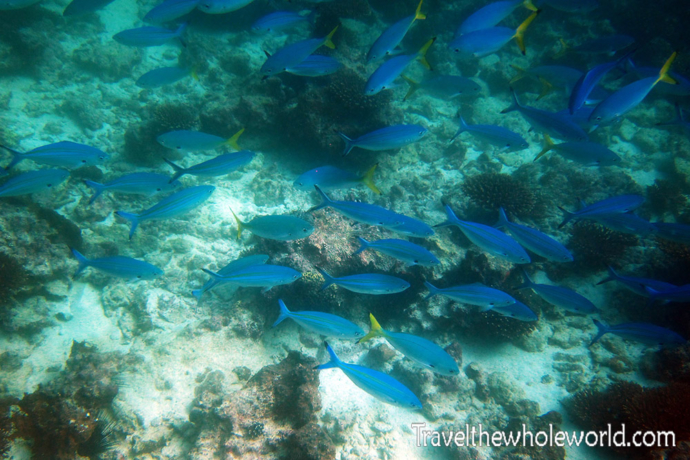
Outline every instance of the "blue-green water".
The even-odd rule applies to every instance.
[[[675,431],[677,445],[690,440],[687,418],[680,411],[689,402],[688,345],[673,342],[690,337],[690,318],[682,291],[673,302],[651,301],[644,287],[602,282],[612,266],[616,273],[683,286],[690,282],[687,229],[679,226],[671,237],[651,223],[690,224],[687,202],[690,147],[685,111],[688,106],[688,61],[680,1],[659,6],[638,2],[545,2],[525,33],[526,55],[508,33],[505,45],[481,58],[457,52],[456,28],[487,3],[424,1],[420,10],[427,18],[411,21],[418,1],[255,2],[225,14],[206,14],[211,6],[180,2],[190,13],[161,25],[174,36],[161,46],[133,47],[112,36],[139,26],[156,1],[117,0],[81,15],[62,15],[67,3],[46,0],[13,10],[0,0],[0,144],[21,153],[66,140],[98,149],[107,155],[88,156],[81,147],[75,164],[63,150],[49,160],[29,156],[0,177],[0,408],[0,451],[12,458],[507,458],[520,455],[531,458],[652,458],[655,448],[432,446],[433,437],[418,436],[417,422],[447,434],[467,427],[505,433],[532,430],[597,431],[626,422],[628,431]],[[419,400],[421,411],[388,404],[403,397],[389,384],[366,392],[339,369],[312,370],[330,360],[321,335],[289,319],[272,328],[279,314],[279,298],[294,312],[313,311],[337,315],[368,331],[371,313],[385,331],[406,333],[431,341],[446,352],[417,340],[407,347],[378,337],[363,343],[331,336],[326,339],[341,360],[386,374]],[[590,95],[590,110],[632,83],[640,86],[616,121],[595,128],[585,112],[567,113],[571,93],[581,73],[635,50],[631,58],[612,68]],[[266,60],[299,41],[324,37],[336,27],[332,50],[316,39],[313,52],[336,60],[313,59],[293,73],[260,73]],[[169,184],[159,176],[135,176],[121,192],[106,190],[89,205],[94,189],[83,181],[106,183],[132,173],[175,174],[164,158],[185,169],[237,150],[229,140],[242,129],[239,157],[226,156]],[[384,62],[415,53],[436,36],[425,57],[433,70],[426,69],[417,55],[379,94],[365,95],[366,82]],[[501,305],[429,294],[425,282],[441,288],[482,283],[518,302]],[[359,236],[371,242],[398,238],[418,245],[441,261],[415,264],[415,256],[394,257],[372,249],[356,254]],[[602,217],[560,225],[566,211],[627,194],[643,198],[642,204],[623,203]],[[411,25],[394,56],[367,63],[368,50],[383,31],[406,18]],[[22,181],[24,172],[68,167],[71,175],[63,184],[22,184],[31,194],[9,197],[4,181]],[[304,172],[327,165],[342,169],[320,185],[330,199],[350,203],[316,210],[323,196],[295,181]],[[259,34],[250,26],[267,13],[295,11],[307,19],[285,30]],[[398,124],[420,127],[357,145],[344,157],[341,133],[352,139]],[[324,290],[320,269],[335,277],[368,274],[396,276],[393,286],[374,276]],[[627,336],[609,334],[590,345],[597,332],[593,319],[608,325],[645,323]],[[524,289],[521,268],[537,283],[561,287],[561,301]],[[285,270],[253,264],[247,272],[222,271],[231,261],[253,255]],[[511,87],[522,105],[547,111],[541,123],[517,111],[501,114],[512,104]],[[514,30],[532,13],[519,4],[498,25]],[[191,294],[210,280],[205,269],[233,279],[197,297]],[[498,221],[501,206],[511,222],[542,231],[486,229]],[[147,71],[177,67],[159,86],[138,81]],[[682,50],[670,67],[675,86],[654,77],[675,49]],[[449,219],[445,205],[474,228],[435,227]],[[79,265],[70,247],[90,259],[127,257],[101,260],[75,277]],[[529,263],[505,248],[510,234],[527,249]],[[158,135],[182,130],[210,134],[201,140],[188,134],[158,143]],[[215,186],[210,195],[174,195],[195,186]],[[494,128],[457,133],[460,113],[468,125],[490,125]],[[445,375],[432,365],[456,361],[460,375]],[[131,222],[115,212],[144,215],[130,240]],[[557,146],[536,161],[547,132]],[[628,36],[613,45],[589,41],[617,34]],[[2,148],[0,165],[11,165],[12,153]],[[259,216],[292,216],[286,220],[251,221]],[[323,62],[329,75],[308,77]],[[581,6],[588,11],[564,12],[562,4]],[[173,34],[184,21],[188,24],[181,41]],[[497,136],[496,125],[512,131],[514,137]],[[235,216],[247,225],[239,239]],[[472,81],[435,79],[446,74]],[[355,202],[376,205],[363,211]],[[422,84],[409,94],[410,81]]]

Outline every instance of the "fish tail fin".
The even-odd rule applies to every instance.
[[[537,7],[533,4],[532,0],[526,0],[522,3],[524,7],[531,11],[535,12],[539,11]]]
[[[499,218],[497,222],[494,226],[495,228],[499,228],[504,227],[509,223],[507,216],[503,207],[499,207]]]
[[[172,167],[175,172],[175,173],[168,182],[169,184],[180,178],[181,176],[185,174],[185,169],[183,168],[171,161],[166,158],[162,158],[166,163]]]
[[[654,85],[661,81],[672,84],[677,84],[678,82],[674,79],[668,75],[670,68],[677,56],[678,52],[674,51],[670,57],[666,61],[660,71],[657,79],[654,83]]]
[[[341,137],[345,143],[345,147],[343,151],[342,156],[345,156],[349,154],[351,150],[355,147],[353,140],[343,133],[338,131],[335,132]]]
[[[224,142],[225,145],[228,145],[234,149],[239,151],[241,149],[237,142],[239,138],[243,133],[245,130],[245,128],[242,128],[231,137]]]
[[[311,212],[331,206],[332,200],[317,186],[319,185],[314,185],[315,188],[319,193],[321,195],[322,201],[320,204],[313,207],[308,210],[307,212]]]
[[[436,41],[437,37],[433,37],[433,38],[426,42],[420,49],[417,54],[418,55],[417,59],[429,70],[433,70],[429,63],[426,59],[426,55],[428,51],[432,44]]]
[[[18,163],[25,159],[25,156],[21,153],[17,151],[6,146],[0,144],[0,146],[9,152],[13,155],[13,157],[9,165],[5,167],[5,171],[8,171]]]
[[[186,48],[187,47],[187,43],[185,37],[184,39],[184,34],[187,28],[188,24],[188,22],[184,22],[175,30],[175,35],[180,42],[181,42],[182,46]]]
[[[514,90],[511,85],[510,89],[513,101],[511,105],[505,109],[500,112],[504,114],[514,111],[518,110],[521,106],[517,98],[516,94]]]
[[[543,147],[542,149],[537,155],[533,161],[536,161],[551,150],[555,145],[550,137],[547,133],[544,133],[544,138]]]
[[[452,143],[459,135],[468,130],[468,125],[460,113],[458,117],[460,124],[455,134],[452,138],[450,142]]]
[[[328,343],[324,342],[325,346],[330,358],[330,362],[314,367],[315,370],[320,370],[333,368],[340,367],[341,361],[337,356]]]
[[[335,279],[324,270],[318,267],[315,267],[318,272],[322,275],[325,280],[325,281],[320,290],[322,291],[326,289],[335,283]]]
[[[559,229],[566,225],[569,222],[574,218],[574,214],[570,212],[559,206],[558,205],[559,210],[564,214],[564,218],[562,222],[560,223],[558,227]]]
[[[404,75],[401,75],[401,76],[405,82],[406,81],[410,86],[404,98],[403,97],[403,101],[405,101],[411,97],[419,88],[420,84],[412,79]]]
[[[549,81],[542,77],[539,77],[539,80],[542,86],[541,87],[539,97],[538,95],[537,100],[539,100],[546,96],[553,90],[553,86]]]
[[[79,265],[77,270],[74,275],[75,277],[79,275],[83,270],[89,266],[90,261],[78,251],[74,248],[70,248],[70,250],[78,262]]]
[[[417,8],[415,12],[414,20],[422,20],[426,19],[426,15],[422,13],[421,14],[421,9],[423,1],[424,0],[420,0],[420,1]]]
[[[364,184],[376,194],[381,194],[381,192],[375,184],[374,181],[374,175],[375,171],[378,166],[378,162],[368,170],[364,174],[361,179],[362,183]]]
[[[369,340],[376,337],[380,337],[385,335],[385,331],[383,330],[378,322],[370,312],[370,317],[371,327],[370,331],[356,342],[358,344]]]
[[[331,49],[335,49],[335,45],[332,40],[332,38],[339,27],[339,25],[338,25],[324,38],[324,42],[323,45]]]
[[[358,240],[361,245],[352,255],[356,255],[368,249],[369,249],[370,242],[365,239],[361,237],[357,237]]]
[[[197,66],[193,66],[190,71],[190,75],[194,80],[198,82],[199,80],[198,72],[197,70]]]
[[[88,203],[90,205],[105,191],[105,187],[104,185],[94,181],[88,180],[84,180],[84,183],[88,186],[95,190],[95,192],[91,198],[90,199]]]
[[[600,285],[609,282],[614,281],[619,278],[617,274],[611,266],[607,266],[608,270],[609,273],[607,277],[596,284],[596,285]]]
[[[512,64],[509,66],[511,67],[518,72],[516,76],[512,78],[509,82],[509,85],[511,85],[527,76],[527,71],[524,69],[516,65]]]
[[[449,205],[445,204],[445,208],[447,215],[447,220],[439,224],[433,226],[436,227],[441,227],[454,225],[458,225],[459,221],[459,220]]]
[[[231,213],[232,213],[235,219],[238,226],[237,239],[240,239],[241,237],[242,232],[244,229],[244,224],[236,215],[232,209],[231,208]]]
[[[515,290],[527,289],[531,288],[534,284],[534,283],[531,279],[526,271],[522,268],[521,267],[521,271],[523,276],[523,280],[524,280],[522,284],[514,288]]]
[[[516,31],[515,38],[518,46],[522,54],[524,55],[526,54],[526,50],[524,42],[524,36],[525,32],[528,27],[536,17],[540,14],[541,10],[537,10],[532,13],[524,22],[519,25]]]
[[[139,224],[139,216],[135,214],[121,211],[117,211],[116,214],[121,217],[131,222],[131,228],[129,234],[129,239],[131,240],[135,231]]]
[[[290,312],[282,300],[283,299],[278,299],[280,310],[280,312],[279,316],[275,322],[273,323],[272,327],[274,327],[286,319],[290,317]]]
[[[425,298],[424,300],[428,300],[436,295],[440,294],[440,289],[436,287],[430,283],[425,281],[424,285],[430,292]]]
[[[609,328],[606,325],[595,319],[592,320],[597,328],[597,333],[596,335],[590,343],[589,347],[590,346],[597,342],[603,335],[609,332]]]
[[[202,271],[203,271],[209,275],[214,279],[222,279],[222,275],[220,275],[220,274],[207,269],[203,269],[202,267]]]
[[[555,58],[559,58],[563,56],[567,51],[569,47],[565,40],[561,38],[559,41],[561,48],[553,57]]]

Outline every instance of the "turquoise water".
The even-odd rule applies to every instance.
[[[624,422],[629,430],[675,430],[678,443],[690,440],[687,418],[677,410],[688,403],[688,345],[647,343],[609,333],[590,346],[597,332],[594,319],[609,325],[644,322],[690,338],[687,300],[656,303],[616,282],[602,283],[611,265],[619,274],[683,285],[689,283],[687,238],[665,239],[650,222],[690,224],[687,208],[689,143],[687,125],[675,119],[688,105],[688,58],[682,51],[670,67],[678,84],[658,83],[640,103],[606,126],[582,125],[590,141],[611,150],[618,160],[601,165],[574,157],[558,147],[536,160],[548,131],[556,144],[572,141],[507,109],[513,87],[521,104],[549,111],[548,120],[567,107],[574,80],[537,71],[537,66],[554,65],[585,71],[639,47],[632,59],[607,73],[592,96],[592,108],[618,89],[655,73],[688,38],[681,21],[682,4],[655,7],[639,2],[606,2],[587,12],[564,12],[547,3],[525,32],[525,56],[512,39],[484,57],[462,56],[451,48],[457,26],[486,3],[426,1],[402,42],[401,55],[416,53],[432,36],[437,38],[425,56],[433,71],[413,59],[402,75],[419,83],[441,74],[471,78],[473,91],[457,96],[437,84],[423,84],[413,95],[403,78],[374,96],[364,95],[367,80],[386,59],[366,63],[368,49],[386,28],[415,12],[416,1],[255,2],[227,14],[205,14],[202,7],[163,25],[173,31],[187,19],[183,43],[174,38],[160,46],[132,47],[114,41],[114,34],[147,24],[142,20],[156,1],[117,0],[81,15],[63,16],[66,2],[46,0],[11,11],[0,1],[0,144],[21,153],[66,140],[99,149],[109,157],[71,166],[68,181],[16,197],[0,197],[0,407],[0,450],[11,458],[512,458],[651,458],[654,448],[432,446],[433,437],[418,437],[413,423],[446,433],[472,427],[502,433],[530,430],[600,430]],[[279,314],[278,298],[293,311],[318,311],[340,316],[369,332],[371,313],[386,331],[408,333],[434,342],[459,365],[459,375],[444,376],[417,362],[442,355],[435,349],[407,358],[385,340],[326,339],[341,360],[389,375],[420,399],[421,411],[386,404],[390,386],[368,395],[339,369],[312,370],[329,361],[322,336],[289,320],[272,327]],[[428,238],[401,233],[397,220],[401,214],[434,226],[447,220],[446,203],[461,220],[494,226],[502,206],[511,222],[538,229],[572,252],[573,262],[552,261],[529,250],[530,264],[516,264],[456,227],[438,227]],[[94,190],[83,181],[107,182],[130,173],[175,174],[164,158],[186,168],[237,150],[225,141],[244,128],[237,144],[255,155],[219,175],[186,175],[156,195],[105,192],[89,205]],[[322,197],[293,183],[302,173],[328,164],[360,177],[377,164],[372,181],[382,194],[351,180],[341,188],[322,187],[330,199],[373,204],[398,214],[388,226],[358,222],[332,208],[310,211]],[[333,74],[312,77],[283,73],[262,78],[260,70],[269,55],[301,40],[326,36],[337,25],[333,49],[320,45],[315,51],[343,64]],[[302,277],[255,286],[220,285],[196,298],[194,291],[230,262],[251,255],[268,255],[268,263],[296,270]],[[510,295],[539,317],[531,322],[438,295],[428,299],[427,281],[440,288],[480,283]],[[620,195],[639,195],[645,202],[631,211],[643,221],[625,232],[600,219],[561,224],[565,211]],[[115,211],[138,214],[185,188],[214,185],[212,194],[184,212],[140,223],[130,240],[130,224]],[[340,132],[352,138],[398,124],[417,125],[428,132],[393,148],[366,150],[356,146],[346,157]],[[336,277],[359,274],[387,274],[410,284],[401,292],[372,295],[334,286],[321,290],[324,280],[317,267]],[[252,234],[250,223],[239,239],[235,213],[245,224],[258,216],[283,215],[304,219],[306,238],[272,239]],[[355,255],[359,236],[369,241],[397,238],[417,244],[438,258],[439,264],[412,265],[371,249]],[[120,277],[92,267],[75,277],[79,265],[70,247],[91,259],[122,256],[152,264],[164,274]],[[535,282],[570,289],[594,304],[596,313],[569,311],[520,286],[523,267]],[[522,137],[529,146],[521,149],[464,131],[453,141],[461,114],[469,125],[499,125]],[[277,10],[300,11],[311,19],[284,31],[261,34],[250,30],[255,20]],[[202,150],[166,148],[155,138],[178,129],[219,136]],[[636,44],[609,54],[578,51],[578,45],[613,34],[628,34]],[[142,74],[161,67],[180,67],[182,79],[154,88],[136,86]],[[27,159],[9,169],[9,180],[26,172],[67,166]],[[531,13],[520,5],[499,24],[515,30]],[[261,225],[262,236],[291,233],[293,220]],[[2,148],[0,165],[10,165],[12,153]],[[592,153],[592,144],[578,147],[581,155]]]

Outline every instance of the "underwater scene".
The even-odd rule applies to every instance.
[[[687,2],[623,0],[0,0],[0,456],[12,459],[506,459],[690,459],[690,40]]]

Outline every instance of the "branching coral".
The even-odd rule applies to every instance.
[[[571,238],[566,246],[572,250],[577,267],[581,269],[595,270],[599,270],[604,266],[608,265],[621,258],[629,247],[634,246],[637,242],[637,237],[608,229],[600,225],[590,222],[585,221],[576,223],[573,227],[573,232]]]
[[[502,206],[510,214],[522,217],[530,215],[537,205],[537,197],[526,185],[507,174],[491,173],[484,173],[465,179],[460,189],[476,204],[486,209],[495,210]]]

